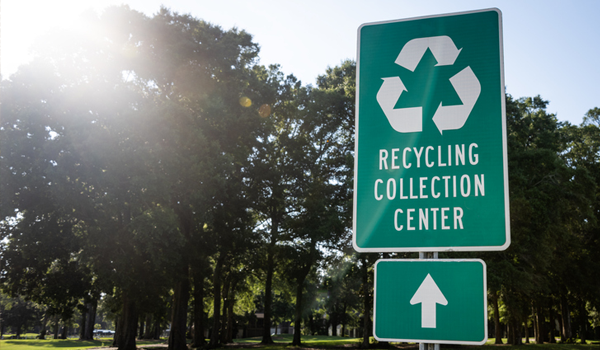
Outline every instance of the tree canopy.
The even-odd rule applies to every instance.
[[[227,30],[199,19],[162,8],[151,17],[122,6],[86,14],[87,26],[76,33],[60,31],[39,44],[35,60],[1,83],[0,156],[0,302],[5,320],[17,333],[37,322],[44,332],[49,318],[61,319],[65,324],[80,316],[91,330],[99,307],[116,320],[115,345],[121,350],[135,350],[136,338],[154,338],[170,325],[169,349],[187,349],[187,337],[193,337],[193,347],[214,347],[231,341],[238,333],[262,337],[263,344],[272,342],[272,328],[294,328],[294,345],[301,345],[301,335],[330,332],[364,337],[363,346],[369,346],[373,289],[373,265],[378,258],[408,258],[411,254],[357,254],[351,248],[355,121],[356,64],[348,60],[316,77],[316,85],[306,85],[274,66],[266,67],[259,62],[259,46],[248,32],[234,28]],[[548,103],[542,97],[516,98],[507,96],[508,154],[512,244],[506,251],[481,253],[488,266],[490,317],[496,324],[494,335],[499,339],[506,328],[510,343],[517,343],[532,328],[537,342],[553,341],[558,320],[563,340],[592,337],[599,324],[600,252],[600,109],[591,108],[581,125],[569,125],[546,111]],[[470,254],[446,254],[453,258]]]

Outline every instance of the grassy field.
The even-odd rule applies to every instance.
[[[8,340],[0,340],[0,350],[75,350],[104,347],[109,347],[112,343],[112,338],[104,338],[99,340],[89,341],[82,341],[70,339],[64,340],[56,340],[52,339],[44,340],[30,339]],[[526,344],[518,346],[502,345],[493,345],[494,339],[490,339],[486,345],[480,346],[441,346],[442,348],[453,349],[502,350],[585,350],[600,349],[600,342],[584,344]],[[302,336],[303,348],[318,349],[350,349],[358,347],[362,339],[322,336]],[[275,344],[264,346],[259,345],[261,338],[236,339],[236,344],[227,345],[227,348],[255,348],[267,350],[291,350],[296,348],[290,345],[292,341],[292,335],[278,335],[273,337]],[[418,344],[392,344],[391,348],[410,349],[418,349]],[[138,348],[144,348],[144,345],[165,344],[165,340],[161,341],[137,341]],[[371,343],[371,349],[386,349],[386,347]]]
[[[597,341],[593,342],[588,341],[588,344],[525,344],[518,346],[504,345],[494,345],[495,339],[491,338],[484,346],[446,346],[442,345],[441,347],[456,349],[460,348],[467,349],[496,350],[573,350],[596,349],[600,350],[600,342]],[[347,348],[358,347],[363,338],[355,338],[323,336],[302,336],[302,341],[305,347],[317,349],[320,348],[331,348],[342,347]],[[278,335],[272,337],[276,345],[264,346],[265,349],[273,350],[282,349],[291,349],[292,335]],[[261,342],[261,337],[234,340],[240,344],[257,345]],[[393,347],[402,348],[418,348],[418,344],[400,344],[392,343]],[[372,349],[378,349],[377,344],[370,344]],[[373,343],[373,337],[370,341]],[[504,339],[505,344],[507,339]]]
[[[302,342],[308,347],[314,348],[323,347],[328,347],[345,346],[354,344],[358,345],[362,339],[345,337],[323,336],[318,335],[316,336],[312,336],[302,335]],[[293,339],[293,335],[287,334],[281,334],[271,337],[277,346],[286,345],[290,344]],[[262,338],[261,337],[236,339],[235,342],[242,344],[259,344]]]
[[[35,339],[28,339],[0,340],[0,350],[75,350],[104,347],[108,347],[112,345],[113,339],[111,338],[102,338],[98,340],[88,341],[83,341],[72,339],[67,339],[63,340],[59,339],[47,339],[43,340]],[[137,341],[138,348],[139,347],[150,344],[164,343],[165,341]]]

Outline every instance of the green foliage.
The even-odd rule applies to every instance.
[[[305,334],[324,333],[328,327],[340,324],[369,328],[373,262],[381,255],[354,254],[350,248],[353,190],[356,64],[347,60],[316,78],[316,86],[305,86],[292,75],[285,76],[278,66],[265,67],[258,64],[259,46],[245,30],[227,29],[163,8],[150,17],[124,6],[107,8],[101,15],[87,14],[85,26],[76,33],[59,31],[38,46],[34,61],[0,84],[2,97],[0,128],[0,289],[11,296],[2,303],[4,322],[20,329],[43,317],[57,316],[69,322],[89,303],[99,300],[105,317],[126,317],[127,300],[160,324],[167,324],[170,307],[186,309],[190,287],[177,294],[172,289],[193,278],[194,298],[199,299],[199,319],[218,319],[221,301],[235,300],[234,315],[252,315],[256,308],[270,309],[273,323],[292,321],[298,326],[304,321]],[[540,96],[516,99],[507,96],[508,156],[512,244],[506,251],[481,253],[488,266],[489,295],[498,300],[500,321],[513,330],[531,322],[531,309],[573,318],[573,330],[597,326],[600,282],[600,229],[600,109],[591,108],[579,127],[558,121]]]
[[[547,305],[558,304],[560,297],[590,295],[597,279],[597,270],[589,269],[587,264],[595,265],[589,258],[588,245],[592,242],[597,221],[593,208],[597,202],[597,172],[592,168],[598,152],[593,137],[600,137],[600,133],[590,125],[578,127],[558,122],[555,116],[546,112],[547,102],[539,97],[515,99],[507,96],[508,155],[511,217],[511,245],[505,252],[484,254],[488,267],[488,286],[494,291],[501,291],[501,304],[507,308],[501,322],[514,325],[527,324],[533,307],[546,309]]]
[[[0,326],[4,329],[10,328],[15,335],[19,336],[29,328],[34,325],[34,323],[39,317],[42,311],[38,305],[21,297],[9,297],[1,293],[0,294],[0,312],[1,322]]]

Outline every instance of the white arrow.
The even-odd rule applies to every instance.
[[[422,131],[422,107],[417,107],[393,109],[403,91],[408,91],[399,77],[390,77],[388,78],[382,78],[384,81],[377,94],[377,100],[392,127],[398,132],[406,133],[411,132],[418,132]]]
[[[421,303],[422,310],[421,317],[422,323],[421,328],[436,328],[436,304],[447,305],[448,302],[431,276],[428,274],[418,289],[410,300],[411,305]]]
[[[462,49],[457,49],[457,48],[451,38],[447,36],[437,36],[431,37],[413,39],[406,43],[402,49],[395,62],[397,64],[413,72],[420,61],[425,52],[429,48],[437,61],[436,66],[452,65],[455,61]]]
[[[454,130],[459,129],[464,125],[470,114],[481,92],[481,86],[477,78],[469,66],[467,67],[449,79],[462,103],[462,105],[444,106],[440,104],[433,117],[433,121],[442,135],[445,130]]]

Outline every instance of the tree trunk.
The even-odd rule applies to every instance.
[[[371,307],[369,291],[370,291],[370,286],[368,282],[368,271],[367,258],[361,258],[362,262],[362,277],[363,281],[362,285],[364,297],[363,302],[363,339],[361,347],[365,348],[369,348],[370,338],[370,319]]]
[[[98,305],[98,301],[94,300],[91,304],[91,306],[88,313],[88,324],[86,333],[86,337],[90,340],[93,340],[93,333],[95,328],[96,320],[97,309]]]
[[[88,340],[93,340],[93,334],[95,323],[97,307],[97,302],[95,302],[87,304],[87,310],[86,315],[85,326],[82,326],[84,332],[83,335],[83,339]]]
[[[138,337],[138,339],[142,339],[144,334],[145,319],[142,315],[139,319]]]
[[[579,300],[579,323],[580,325],[579,330],[580,328],[579,337],[580,339],[582,344],[585,344],[587,340],[587,328],[588,318],[587,311],[585,305],[585,301],[583,300]]]
[[[221,323],[220,340],[221,344],[227,344],[227,325],[229,306],[230,299],[229,298],[229,294],[231,274],[225,278],[224,284],[222,290],[223,301],[222,312],[222,317],[223,319]]]
[[[136,301],[130,298],[127,294],[123,293],[123,303],[122,316],[120,320],[121,325],[118,340],[117,339],[118,346],[118,350],[136,350],[137,321],[138,321]]]
[[[518,322],[515,318],[511,317],[509,320],[508,337],[507,343],[513,345],[520,345],[522,344],[522,340],[520,332],[520,322]]]
[[[79,328],[80,330],[80,335],[79,340],[88,340],[85,336],[86,327],[87,317],[87,309],[84,309],[81,313],[81,323]]]
[[[542,308],[539,306],[537,306],[535,315],[536,321],[536,343],[538,344],[542,344],[545,342],[546,338],[545,333],[546,335],[545,328],[545,318],[542,312]]]
[[[556,343],[556,325],[554,309],[553,309],[552,305],[550,305],[549,310],[550,325],[549,338],[549,343]]]
[[[534,341],[537,343],[538,339],[538,333],[537,320],[535,310],[535,309],[532,305],[531,312],[532,324]]]
[[[192,347],[200,347],[205,345],[206,341],[204,337],[204,275],[202,271],[202,266],[192,266],[194,289],[193,319],[194,325],[194,334]]]
[[[160,340],[161,333],[160,320],[156,319],[158,320],[155,320],[153,328],[153,339],[156,340]]]
[[[347,314],[347,305],[344,301],[342,309],[342,318],[341,322],[342,326],[341,331],[341,336],[344,337],[346,336],[346,332]]]
[[[145,319],[145,331],[142,337],[142,339],[153,339],[152,326],[153,315],[149,313],[147,313]]]
[[[61,334],[60,339],[64,339],[63,340],[67,339],[68,331],[67,321],[63,321],[63,325]]]
[[[190,285],[188,272],[188,266],[186,265],[181,276],[175,286],[172,311],[171,320],[171,331],[169,336],[168,345],[168,350],[187,350],[186,334],[187,312],[190,290]]]
[[[530,343],[529,336],[529,331],[527,323],[527,318],[524,323],[524,329],[525,343],[528,344]]]
[[[121,330],[122,325],[121,318],[117,316],[115,319],[115,333],[113,337],[113,340],[112,347],[118,347],[120,335],[122,332],[122,328]]]
[[[495,340],[495,344],[503,344],[502,339],[502,334],[500,320],[499,312],[498,297],[498,293],[497,291],[493,291],[491,297],[492,304],[494,312],[494,322]]]
[[[53,338],[55,339],[59,339],[59,329],[60,331],[59,323],[59,319],[57,314],[54,318],[55,324],[54,330],[54,334]]]
[[[302,305],[303,283],[305,278],[303,278],[298,281],[296,289],[296,303],[294,323],[294,332],[292,346],[301,346],[301,333],[302,311]]]
[[[274,271],[274,248],[275,242],[274,238],[271,238],[267,259],[267,272],[265,284],[265,296],[264,315],[264,319],[262,339],[261,344],[273,344],[270,330],[271,326],[271,316],[272,294],[272,283]]]
[[[219,339],[220,320],[221,312],[221,280],[222,268],[225,258],[225,253],[221,253],[218,259],[216,264],[213,279],[214,296],[213,306],[214,304],[213,317],[213,325],[211,333],[210,344],[211,347],[215,347],[218,345]]]
[[[558,328],[558,332],[562,342],[563,342],[567,339],[564,338],[562,330],[563,330],[563,326],[562,315],[559,313],[557,316]]]
[[[233,341],[233,331],[234,319],[234,315],[233,311],[235,302],[235,283],[233,280],[231,283],[229,300],[228,304],[227,321],[227,333],[226,342],[228,343],[232,343]]]
[[[566,297],[563,293],[561,296],[561,309],[562,327],[561,338],[564,340],[572,338],[572,332],[569,305]]]
[[[48,315],[46,314],[44,314],[44,316],[42,320],[41,331],[40,329],[39,339],[43,340],[44,338],[45,340],[47,324],[48,320]],[[0,339],[2,335],[0,329]]]

